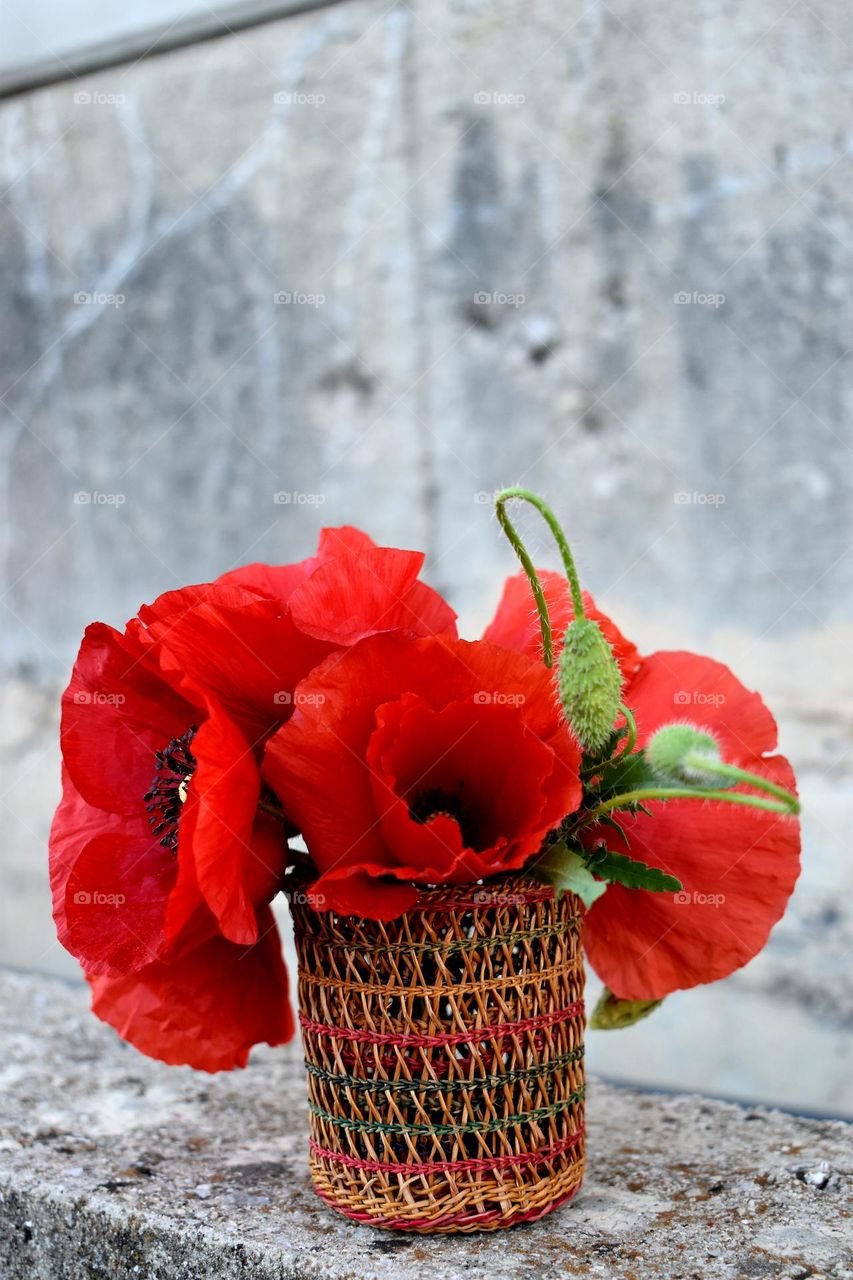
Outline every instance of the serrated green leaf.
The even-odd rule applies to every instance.
[[[590,1018],[589,1027],[595,1030],[606,1030],[621,1029],[632,1025],[648,1016],[663,1003],[662,999],[646,1001],[624,1000],[615,996],[608,988],[604,989]]]
[[[628,888],[645,890],[653,892],[679,892],[683,887],[682,883],[675,877],[658,868],[651,867],[641,861],[601,848],[593,851],[589,861],[596,875],[609,882],[618,883]]]
[[[586,865],[585,860],[577,850],[568,846],[563,841],[551,846],[545,853],[530,869],[532,873],[545,882],[554,885],[558,899],[564,892],[572,892],[582,899],[587,909],[606,891],[606,884],[596,880]]]

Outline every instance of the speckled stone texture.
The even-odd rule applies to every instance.
[[[210,1077],[149,1062],[89,1016],[83,992],[53,980],[0,974],[0,1032],[4,1051],[0,1079],[0,1274],[4,1280],[196,1280],[212,1276],[222,1280],[431,1280],[599,1277],[615,1280],[740,1280],[741,1276],[794,1280],[853,1277],[850,1208],[853,1131],[844,1123],[800,1119],[780,1112],[746,1109],[693,1096],[653,1096],[592,1083],[589,1100],[589,1170],[575,1204],[532,1226],[463,1239],[409,1237],[355,1226],[322,1206],[311,1189],[306,1164],[306,1112],[301,1064],[296,1049],[259,1051],[245,1073]]]

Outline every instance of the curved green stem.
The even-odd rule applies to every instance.
[[[790,805],[771,800],[736,792],[711,790],[700,788],[659,787],[661,788],[643,788],[621,794],[601,803],[585,815],[580,826],[585,826],[595,821],[604,814],[614,809],[623,808],[630,803],[656,799],[694,798],[725,801],[785,815],[791,814]]]
[[[502,529],[513,548],[529,580],[540,621],[543,650],[543,659],[546,667],[551,668],[553,664],[553,647],[551,626],[546,599],[535,567],[520,537],[505,510],[506,501],[524,491],[504,490],[495,498],[495,506],[497,517]]]
[[[788,790],[762,777],[720,760],[716,760],[700,752],[689,752],[684,758],[683,764],[687,768],[709,773],[715,773],[725,778],[752,786],[775,796],[784,802],[789,812],[797,814],[800,808],[797,798]]]
[[[528,502],[542,515],[549,527],[559,549],[571,592],[575,619],[585,617],[585,612],[579,578],[572,554],[564,532],[552,510],[545,501],[533,492],[521,487],[513,486],[502,490],[495,498],[496,511],[500,522],[520,558],[520,539],[506,517],[504,509],[506,502],[512,499],[516,499]]]
[[[620,710],[625,718],[628,729],[628,733],[620,751],[612,759],[618,760],[632,752],[636,744],[637,734],[636,720],[632,712],[624,703],[620,703]]]

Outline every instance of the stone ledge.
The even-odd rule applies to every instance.
[[[298,1050],[259,1051],[247,1071],[213,1078],[148,1062],[88,1015],[83,991],[53,980],[0,973],[0,1034],[5,1051],[0,1077],[0,1274],[5,1280],[221,1278],[225,1280],[326,1280],[471,1276],[487,1278],[589,1276],[628,1280],[656,1276],[735,1280],[739,1277],[850,1277],[851,1126],[685,1096],[650,1096],[595,1083],[589,1099],[589,1173],[578,1200],[541,1223],[494,1235],[450,1239],[384,1234],[353,1225],[328,1210],[314,1196],[307,1174],[304,1086]]]

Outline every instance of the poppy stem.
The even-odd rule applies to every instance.
[[[687,768],[701,769],[704,773],[714,773],[733,781],[747,784],[777,797],[784,802],[790,813],[799,813],[800,808],[798,800],[791,792],[761,776],[751,773],[736,766],[714,758],[705,753],[697,751],[688,753],[684,758],[683,764]]]
[[[587,826],[611,810],[623,808],[632,803],[640,803],[646,800],[659,799],[677,799],[692,798],[724,801],[786,815],[797,811],[791,810],[790,797],[787,803],[731,791],[683,787],[650,787],[627,792],[602,802],[584,816],[580,826]]]
[[[506,511],[506,503],[513,499],[528,502],[538,511],[548,525],[560,552],[571,592],[575,620],[586,617],[578,574],[566,536],[554,513],[545,501],[533,492],[518,486],[502,489],[495,499],[495,508],[497,517],[502,529],[516,553],[529,580],[538,612],[542,634],[543,656],[546,667],[551,668],[553,664],[553,649],[552,632],[547,603],[536,569],[522,540]]]
[[[618,760],[632,752],[636,744],[637,736],[637,729],[635,717],[630,709],[623,702],[620,706],[620,710],[626,721],[628,732],[624,743],[620,751],[613,758],[613,760]]]
[[[519,496],[527,491],[506,489],[496,496],[495,503],[496,515],[503,531],[511,544],[528,578],[535,601],[541,628],[544,665],[549,668],[553,667],[553,650],[552,633],[547,604],[542,586],[535,567],[517,531],[506,513],[505,504],[510,498]]]
[[[571,592],[575,619],[585,618],[585,612],[579,578],[572,553],[566,536],[559,522],[551,509],[543,499],[531,491],[514,485],[503,490],[496,497],[495,502],[498,519],[521,559],[520,545],[523,549],[520,538],[510,524],[504,510],[506,502],[512,499],[525,501],[533,505],[547,523],[559,549]]]

